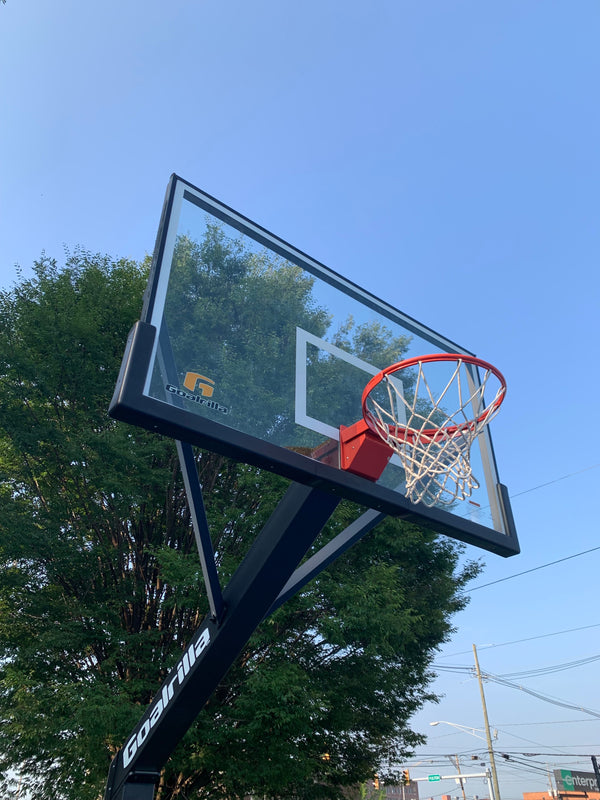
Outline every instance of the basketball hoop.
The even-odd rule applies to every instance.
[[[387,367],[370,380],[362,395],[362,407],[364,419],[350,428],[341,429],[342,467],[354,472],[352,464],[355,454],[350,455],[350,441],[360,442],[354,449],[367,450],[374,449],[373,433],[399,456],[406,477],[406,496],[414,503],[421,502],[428,506],[447,505],[468,498],[479,485],[471,470],[470,457],[471,445],[496,414],[505,396],[506,382],[501,373],[489,363],[470,355],[441,353],[411,358]],[[496,392],[493,401],[486,406],[483,399],[486,389]],[[379,476],[362,474],[376,481]],[[479,382],[477,367],[483,373]]]

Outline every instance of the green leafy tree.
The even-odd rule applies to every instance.
[[[207,602],[173,442],[108,419],[107,410],[128,330],[138,317],[148,266],[76,251],[62,268],[46,257],[35,265],[33,277],[0,294],[0,769],[5,795],[15,770],[36,798],[94,800],[101,797],[109,763],[207,612]],[[177,749],[161,779],[159,798],[241,798],[248,794],[303,799],[333,797],[381,772],[380,765],[404,757],[421,739],[410,730],[410,716],[430,697],[431,658],[451,631],[451,615],[464,606],[462,590],[478,568],[471,563],[459,568],[459,546],[389,518],[262,624]],[[198,452],[197,462],[223,583],[228,580],[285,490],[286,480],[210,453]],[[273,270],[273,293],[279,279],[297,292],[299,305],[314,322],[323,312],[311,306],[310,287],[297,285],[290,271]],[[316,546],[339,532],[361,511],[348,503],[341,506]],[[246,260],[225,247],[223,258],[231,260],[231,288],[241,284],[236,269],[248,270]],[[210,314],[224,298],[218,292],[205,309]]]
[[[225,397],[236,427],[284,446],[296,438],[293,415],[294,382],[296,325],[323,335],[329,326],[329,313],[315,305],[312,296],[313,281],[300,268],[270,254],[249,251],[242,241],[228,237],[220,226],[208,224],[199,243],[187,236],[180,236],[177,242],[164,313],[178,378],[181,383],[185,372],[194,369],[217,380],[220,396]],[[165,383],[157,368],[154,375],[153,391],[160,397]]]
[[[379,322],[357,324],[351,316],[335,330],[331,311],[316,299],[322,290],[317,279],[291,262],[265,249],[253,249],[251,240],[214,223],[201,224],[195,238],[180,234],[176,243],[164,313],[172,357],[171,379],[182,383],[186,372],[195,370],[216,380],[220,395],[231,409],[225,423],[282,446],[318,446],[324,438],[295,424],[296,337],[297,327],[380,369],[403,358],[411,337],[396,334]],[[307,354],[308,407],[321,419],[337,428],[341,421],[348,426],[361,417],[360,391],[366,379],[363,371],[310,343]],[[157,362],[151,390],[156,397],[165,397],[165,381]],[[199,405],[194,409],[200,416],[215,413]]]

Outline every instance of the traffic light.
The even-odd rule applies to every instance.
[[[402,771],[402,785],[408,785],[410,782],[410,776],[409,771],[410,770],[406,769]]]

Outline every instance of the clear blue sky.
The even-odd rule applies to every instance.
[[[9,0],[0,7],[0,286],[10,286],[18,263],[26,271],[43,251],[61,260],[65,245],[139,259],[152,250],[167,180],[175,172],[424,323],[497,365],[508,378],[508,397],[492,431],[501,478],[510,488],[523,554],[508,561],[469,549],[467,555],[487,563],[478,586],[600,545],[595,502],[599,478],[598,375],[600,212],[600,5],[597,0],[556,0],[306,1],[260,0],[151,0],[94,4],[73,0]],[[596,656],[600,627],[557,633],[598,624],[599,551],[473,592],[470,608],[456,618],[457,632],[436,661],[443,666],[473,665],[471,643],[478,645],[482,669],[500,676]],[[564,754],[600,754],[600,719],[540,701],[516,689],[486,683],[488,709],[499,752],[542,754],[518,758],[536,766],[592,768],[588,760],[568,759]],[[441,754],[471,755],[485,744],[448,726],[429,727],[434,719],[483,728],[478,687],[467,673],[442,671],[435,687],[446,696],[420,713],[414,724],[431,738],[414,759],[413,776],[443,771]],[[598,711],[598,661],[549,674],[511,679],[541,693]],[[502,800],[517,800],[523,791],[547,788],[543,772],[511,765],[500,757]],[[459,793],[452,782],[421,790],[422,797]],[[466,795],[485,794],[483,785],[470,783]]]

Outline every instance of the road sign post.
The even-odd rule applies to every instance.
[[[485,772],[479,773],[459,773],[448,775],[433,774],[431,775],[419,778],[411,778],[411,782],[422,782],[426,781],[430,783],[434,782],[436,783],[445,780],[464,780],[470,778],[485,778],[487,782],[490,800],[494,800],[494,796],[490,773],[487,769]]]
[[[489,771],[479,773],[457,773],[449,775],[433,774],[428,776],[415,778],[414,777],[410,778],[412,782],[421,782],[425,781],[434,782],[445,780],[475,778],[485,778],[489,776]]]

